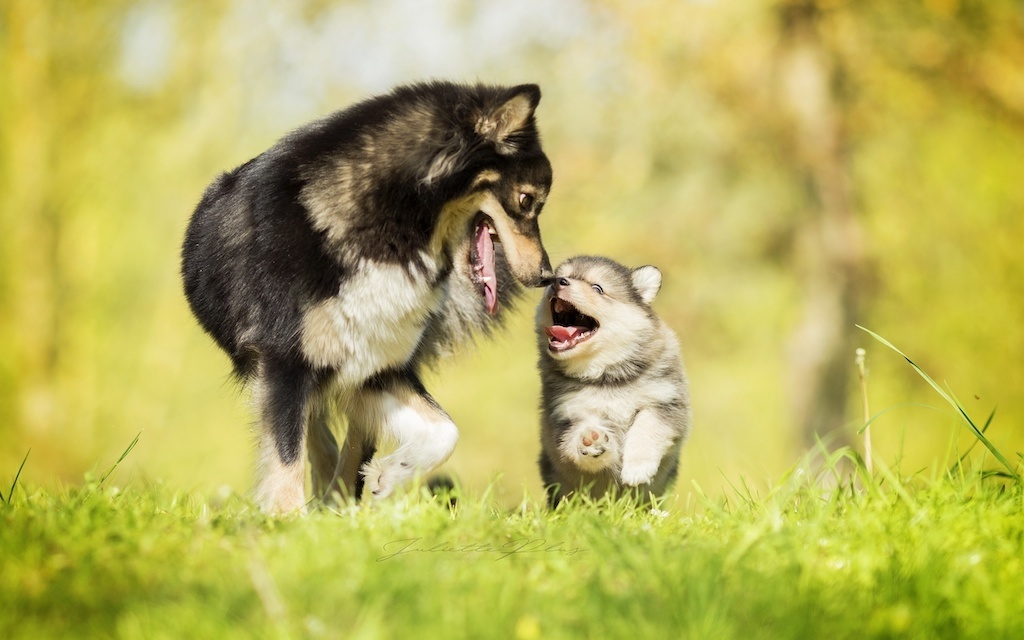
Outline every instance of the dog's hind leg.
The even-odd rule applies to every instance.
[[[341,467],[341,458],[338,446],[330,425],[331,412],[326,400],[322,398],[315,402],[310,414],[307,442],[308,455],[311,468],[311,487],[313,496],[327,502],[336,501],[339,493],[338,478]]]
[[[360,499],[364,484],[364,479],[360,471],[363,465],[372,459],[376,451],[376,440],[374,431],[362,421],[364,417],[353,411],[349,416],[347,433],[341,452],[337,482],[338,490],[345,496],[356,500]]]
[[[284,514],[302,510],[305,504],[305,481],[306,433],[311,403],[317,386],[315,373],[302,364],[282,359],[266,358],[260,364],[254,395],[259,413],[260,430],[255,499],[262,511],[271,514]]]
[[[377,425],[381,442],[395,445],[394,450],[384,456],[378,455],[361,466],[360,472],[364,479],[366,496],[383,499],[403,484],[417,476],[424,476],[447,460],[453,451],[458,439],[458,431],[450,417],[425,390],[416,376],[409,371],[378,375],[365,386],[353,403],[353,411],[364,423]]]

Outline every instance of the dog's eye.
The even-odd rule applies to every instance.
[[[525,193],[521,193],[518,198],[519,206],[524,210],[529,210],[533,204],[534,200],[533,196],[529,194]]]
[[[598,284],[592,284],[592,289],[600,295],[604,294],[603,288]]]

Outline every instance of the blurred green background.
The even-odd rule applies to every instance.
[[[895,407],[873,425],[876,454],[908,473],[944,467],[951,450],[970,444],[957,421],[940,402],[903,361],[854,328],[859,323],[883,334],[949,387],[982,419],[998,404],[991,438],[1009,457],[1024,449],[1024,270],[1020,259],[1024,225],[1024,3],[1014,0],[720,2],[716,1],[343,2],[244,0],[5,0],[0,13],[0,480],[10,476],[31,447],[22,481],[46,485],[80,481],[85,472],[108,467],[140,431],[140,442],[123,466],[118,480],[164,481],[187,489],[248,488],[253,446],[246,395],[229,377],[229,363],[191,318],[180,289],[178,253],[186,221],[209,180],[255,155],[300,124],[402,82],[433,78],[501,83],[538,82],[544,93],[537,117],[556,180],[541,226],[553,263],[580,252],[605,254],[628,264],[654,263],[664,271],[664,287],[654,307],[680,335],[691,380],[696,420],[677,492],[684,498],[698,485],[715,495],[742,481],[756,487],[778,479],[821,433],[854,444],[861,417],[853,349],[867,346],[872,412]],[[428,377],[428,386],[461,426],[462,440],[448,468],[478,491],[497,478],[496,498],[510,503],[538,490],[537,381],[531,319],[537,293],[532,291],[504,336],[445,363]]]

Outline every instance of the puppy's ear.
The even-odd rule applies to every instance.
[[[514,87],[508,91],[509,98],[496,108],[480,115],[476,123],[475,130],[481,137],[495,144],[501,153],[512,153],[516,148],[514,144],[509,144],[511,136],[527,127],[531,120],[540,98],[540,90],[538,86],[533,84],[525,84]]]
[[[632,282],[635,289],[645,304],[650,304],[654,299],[660,289],[662,280],[662,275],[659,269],[650,265],[645,265],[632,270],[631,275]]]

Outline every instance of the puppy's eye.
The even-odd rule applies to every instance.
[[[534,200],[533,196],[529,194],[525,193],[520,193],[518,199],[519,204],[522,210],[528,210],[532,207]]]
[[[592,289],[600,295],[604,294],[603,288],[598,284],[592,284]]]

